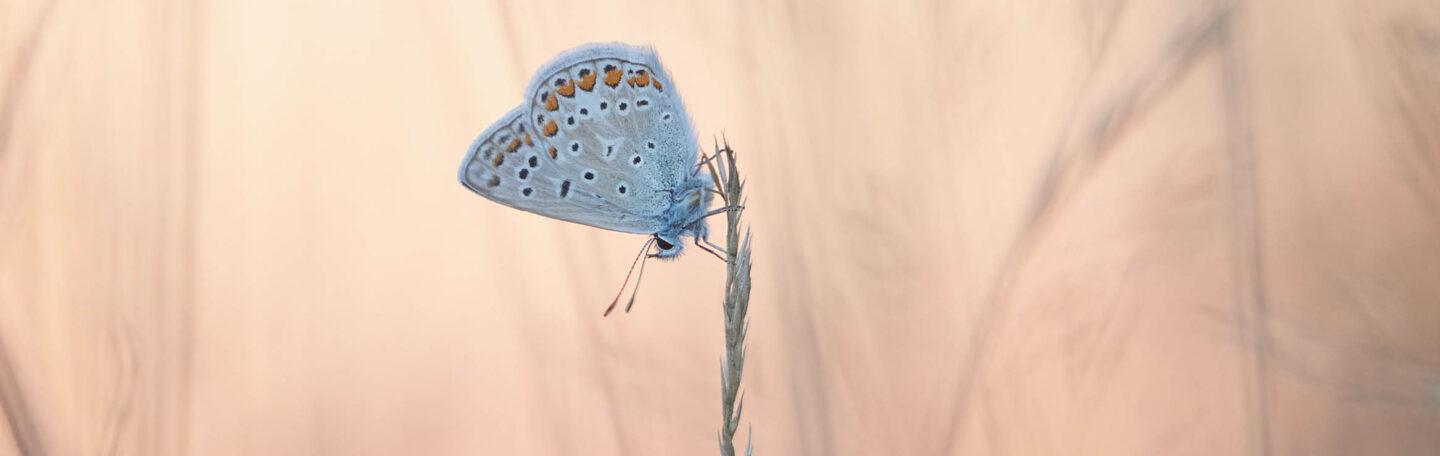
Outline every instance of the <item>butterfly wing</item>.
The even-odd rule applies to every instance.
[[[500,204],[546,216],[618,231],[646,233],[645,226],[619,212],[610,204],[594,195],[571,188],[562,179],[556,180],[561,173],[546,168],[556,166],[536,138],[536,133],[525,122],[526,109],[518,108],[508,113],[484,132],[472,143],[459,171],[459,181],[470,190]]]
[[[539,70],[527,89],[527,101],[477,137],[461,167],[459,179],[469,189],[501,204],[559,219],[617,231],[648,234],[660,231],[668,222],[666,212],[674,202],[672,196],[694,168],[696,144],[691,126],[673,84],[652,50],[619,44],[591,44],[563,53]]]

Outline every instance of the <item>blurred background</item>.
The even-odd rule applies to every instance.
[[[1086,1],[498,2],[72,2],[23,0],[0,3],[0,356],[1,454],[714,454],[719,421],[722,263],[700,252],[649,267],[633,313],[599,317],[645,237],[596,230],[501,207],[461,188],[454,173],[472,138],[519,101],[531,73],[557,52],[592,40],[654,44],[673,75],[704,145],[723,133],[739,153],[756,240],[742,439],[752,430],[757,454],[1440,454],[1440,5],[1432,0],[1330,1]]]

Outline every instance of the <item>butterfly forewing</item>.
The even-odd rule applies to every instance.
[[[474,141],[460,170],[460,180],[466,187],[483,196],[505,205],[551,217],[611,229],[622,222],[620,213],[610,217],[597,217],[596,214],[607,214],[608,204],[595,196],[573,191],[553,169],[557,163],[550,159],[543,143],[537,140],[536,132],[524,118],[525,109],[516,109],[494,124]]]

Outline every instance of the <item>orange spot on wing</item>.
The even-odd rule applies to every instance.
[[[556,92],[564,96],[569,97],[573,97],[575,92],[575,85],[573,80],[567,80],[564,85],[556,89]]]
[[[554,136],[558,131],[558,124],[553,120],[549,120],[542,128],[542,132],[546,137]]]
[[[579,88],[586,91],[590,91],[592,90],[596,80],[596,76],[593,72],[585,74],[582,78],[579,84]]]
[[[500,184],[500,180],[498,176],[492,175],[490,179],[486,182],[487,186],[491,187],[495,187],[499,185]]]
[[[530,134],[526,133],[524,137],[524,141],[527,146],[533,145],[532,138]]]
[[[496,153],[492,160],[492,165],[497,168],[503,163],[504,159],[504,154],[500,153]]]
[[[518,137],[510,142],[506,147],[506,152],[514,153],[518,149],[521,144],[521,141]]]
[[[554,147],[548,147],[548,152],[551,158],[554,159],[557,157],[557,149]]]
[[[611,87],[616,87],[620,82],[623,75],[621,71],[617,68],[611,70],[607,72],[603,81],[607,85]]]
[[[558,110],[558,99],[552,94],[547,93],[544,97],[543,101],[545,105],[545,109],[549,111],[553,111]]]
[[[663,92],[663,88],[661,83],[658,79],[654,79],[656,80],[653,80],[653,84],[654,88],[658,91]]]
[[[630,78],[629,81],[632,86],[643,87],[647,86],[650,82],[650,78],[647,72],[641,71],[637,75]]]

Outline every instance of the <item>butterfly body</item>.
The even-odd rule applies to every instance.
[[[710,181],[696,166],[697,144],[690,122],[673,83],[652,49],[614,43],[585,45],[558,55],[536,72],[525,92],[526,101],[486,129],[471,143],[457,177],[465,187],[497,203],[540,215],[606,229],[655,236],[656,257],[675,257],[682,249],[681,236],[693,236],[698,240],[707,235],[704,217],[712,198],[706,189]]]

